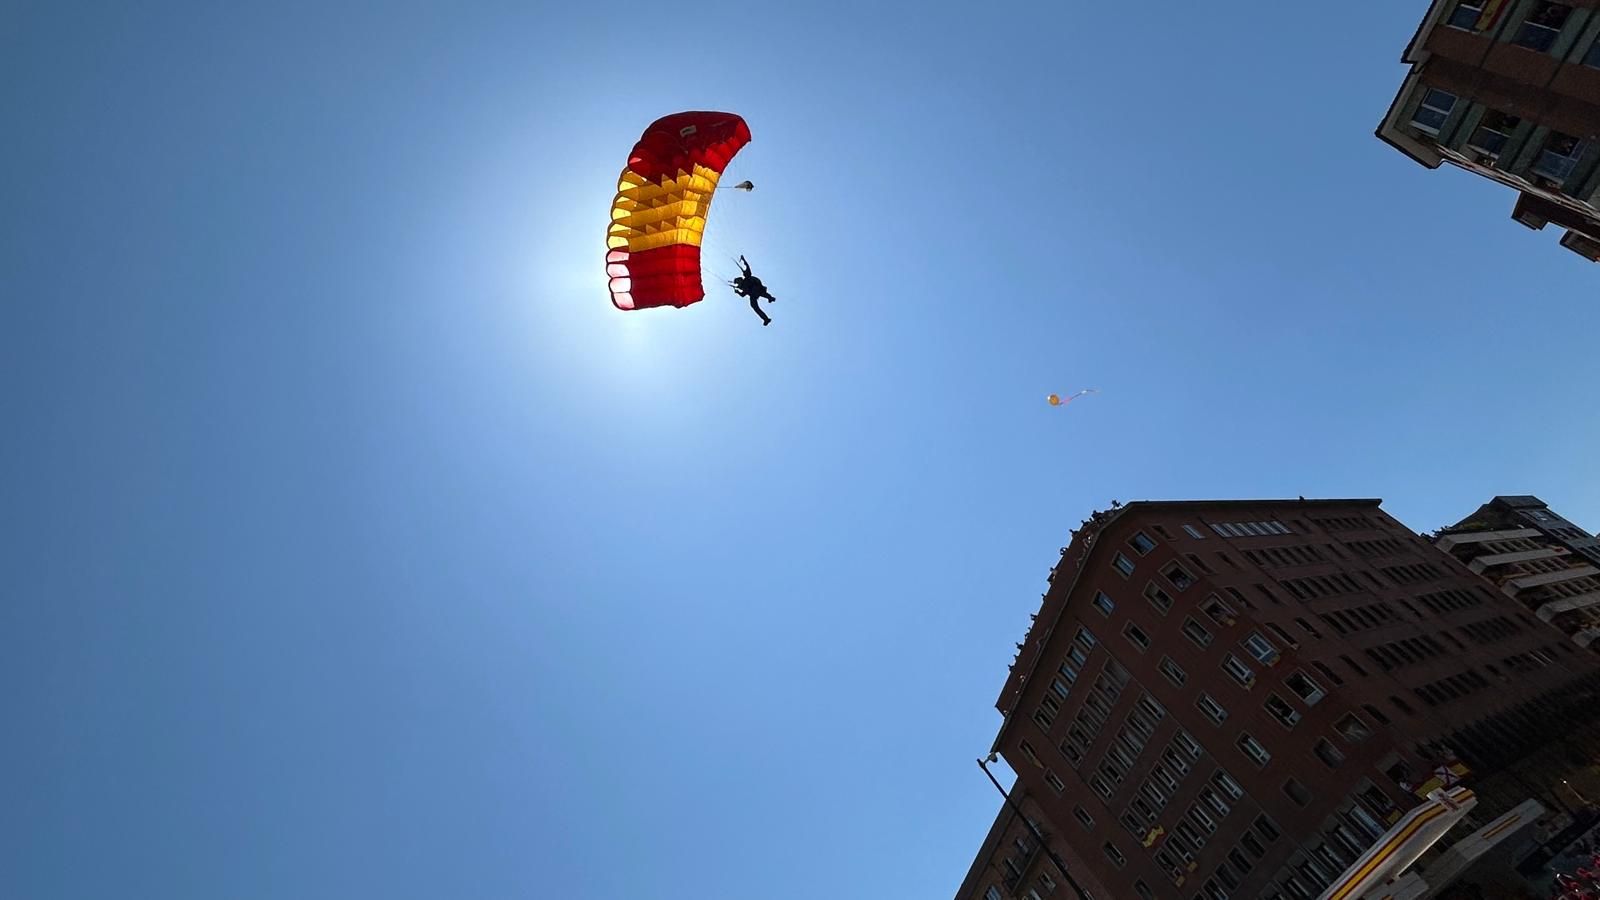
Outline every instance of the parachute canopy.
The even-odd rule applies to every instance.
[[[700,246],[713,193],[726,166],[752,136],[742,117],[726,112],[683,112],[660,118],[648,127],[634,148],[620,177],[607,234],[607,272],[612,303],[622,311],[666,306],[685,307],[704,298],[700,269]]]
[[[1085,389],[1069,396],[1065,397],[1052,393],[1047,396],[1047,402],[1053,407],[1058,407],[1068,405],[1074,400],[1087,394],[1094,393],[1098,393],[1098,389]]]

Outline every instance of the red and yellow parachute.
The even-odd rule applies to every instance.
[[[620,177],[607,234],[607,271],[612,302],[620,310],[634,310],[665,306],[685,307],[703,299],[700,265],[700,246],[712,197],[725,167],[752,136],[741,116],[722,112],[683,112],[660,118],[647,128],[633,150]]]

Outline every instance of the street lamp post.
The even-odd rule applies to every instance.
[[[1014,813],[1021,818],[1039,846],[1048,856],[1060,873],[1063,878],[1073,889],[1080,900],[1090,899],[1068,870],[1065,864],[1050,846],[1045,837],[1024,813],[987,767],[987,762],[996,761],[996,754],[991,754],[988,760],[978,759],[977,763]]]

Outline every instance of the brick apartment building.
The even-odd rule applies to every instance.
[[[1532,229],[1554,224],[1567,230],[1561,244],[1589,259],[1600,261],[1600,0],[1434,0],[1401,59],[1412,67],[1377,132],[1378,137],[1430,169],[1447,162],[1511,187],[1519,193],[1512,218]]]
[[[1006,716],[994,746],[1018,775],[1014,793],[1078,883],[1094,898],[1314,898],[1438,783],[1430,774],[1457,757],[1468,766],[1483,815],[1494,815],[1532,797],[1559,810],[1551,785],[1572,768],[1575,745],[1600,713],[1600,663],[1455,560],[1384,513],[1375,499],[1319,501],[1139,502],[1094,515],[1065,550],[996,706]],[[1003,809],[957,900],[1071,897],[1027,825]]]

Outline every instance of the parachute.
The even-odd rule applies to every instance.
[[[652,123],[637,142],[620,177],[607,234],[606,268],[612,302],[620,310],[635,310],[666,306],[684,308],[704,298],[700,267],[700,247],[712,198],[722,173],[734,156],[752,139],[746,122],[734,113],[700,111],[671,114]],[[746,182],[735,187],[747,190],[754,186]]]
[[[1098,389],[1085,389],[1069,396],[1063,397],[1053,393],[1048,395],[1046,399],[1050,406],[1055,407],[1060,407],[1068,405],[1074,400],[1087,394],[1098,393]]]

